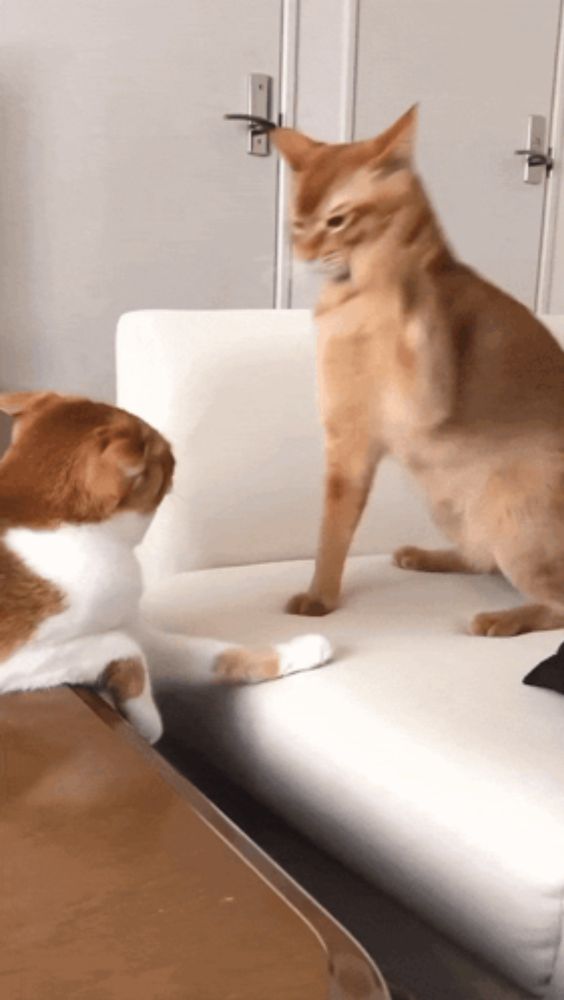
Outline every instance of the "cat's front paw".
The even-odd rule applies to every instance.
[[[309,670],[326,664],[332,657],[333,653],[331,645],[325,637],[320,635],[308,635],[297,637],[287,642],[263,649],[250,649],[243,647],[234,647],[224,650],[218,657],[214,665],[214,677],[217,682],[224,684],[247,684],[268,681],[294,673]]]
[[[333,649],[328,639],[322,635],[311,634],[296,637],[288,642],[280,644],[276,647],[279,654],[280,666],[280,676],[312,669],[326,664],[332,659]]]
[[[402,569],[415,570],[425,570],[427,567],[426,552],[418,547],[412,546],[403,546],[393,553],[392,561],[395,566]]]
[[[314,617],[321,617],[331,613],[337,605],[328,603],[319,597],[308,593],[302,593],[296,595],[290,599],[286,606],[286,613]]]

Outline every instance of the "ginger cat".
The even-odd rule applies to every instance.
[[[544,326],[522,305],[458,261],[446,241],[412,162],[417,109],[412,108],[384,133],[371,140],[339,145],[323,145],[292,129],[274,129],[272,139],[293,170],[293,238],[298,256],[323,263],[327,275],[316,310],[321,409],[326,435],[325,507],[314,576],[309,591],[290,600],[289,612],[322,616],[337,607],[345,559],[381,457],[389,453],[399,459],[423,486],[435,519],[454,547],[437,552],[405,547],[393,556],[398,567],[435,572],[501,572],[532,602],[510,610],[476,615],[470,626],[475,635],[509,636],[534,630],[564,627],[564,353]]]
[[[111,695],[116,706],[151,743],[162,734],[161,719],[152,695],[146,658],[162,664],[173,657],[179,658],[187,678],[197,682],[221,681],[230,682],[267,680],[322,664],[331,656],[328,642],[320,636],[305,636],[262,650],[247,649],[212,640],[162,633],[143,620],[138,609],[142,588],[140,567],[134,553],[163,497],[171,487],[174,461],[168,441],[137,417],[109,405],[47,392],[0,394],[0,410],[15,417],[12,443],[0,464],[0,693],[56,686],[64,683],[101,686]]]

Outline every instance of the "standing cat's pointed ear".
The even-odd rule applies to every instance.
[[[384,132],[377,136],[373,141],[374,150],[379,158],[389,154],[406,161],[410,161],[413,156],[418,117],[418,104],[414,104],[395,122]]]
[[[20,392],[4,393],[0,394],[0,411],[11,416],[18,416],[26,412],[40,403],[50,398],[54,398],[56,394],[50,392],[40,391],[38,392]]]
[[[293,170],[300,171],[312,152],[323,144],[312,139],[295,129],[280,127],[270,131],[270,136],[277,149]]]

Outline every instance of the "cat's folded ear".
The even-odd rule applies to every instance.
[[[97,429],[94,434],[98,454],[106,465],[119,471],[126,479],[133,478],[141,473],[145,466],[145,445],[139,435],[119,427],[102,427]]]
[[[83,468],[83,481],[90,509],[95,508],[98,516],[109,517],[118,509],[135,510],[152,514],[171,485],[175,463],[170,447],[167,442],[140,421],[130,418],[97,428],[88,440],[88,450]]]
[[[96,429],[89,438],[82,472],[88,505],[93,505],[97,512],[106,517],[110,516],[124,500],[129,493],[133,482],[145,469],[144,446],[139,436],[122,427],[103,426]]]
[[[313,151],[323,144],[312,139],[295,129],[280,127],[271,131],[269,135],[277,149],[293,170],[298,171],[302,170]]]
[[[395,122],[391,126],[372,141],[374,153],[379,160],[389,156],[400,161],[410,162],[413,158],[418,118],[418,105],[414,104]]]
[[[47,401],[56,398],[56,393],[44,392],[20,392],[4,393],[0,394],[0,411],[14,417],[19,416]]]

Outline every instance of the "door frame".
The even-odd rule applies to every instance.
[[[318,64],[318,54],[314,49],[319,20],[322,11],[332,39],[332,52],[337,53],[335,80],[334,108],[325,124],[332,134],[327,134],[328,141],[345,142],[353,139],[356,98],[357,49],[360,0],[308,0],[305,4],[298,0],[282,0],[281,56],[280,61],[280,123],[293,128],[298,121],[306,132],[315,109],[307,107],[307,94],[299,91],[300,67],[306,65],[315,83],[315,68]],[[292,304],[292,253],[288,217],[290,193],[290,170],[280,158],[277,176],[274,308],[290,308]],[[312,133],[316,131],[315,122],[312,122]],[[319,67],[319,77],[324,71]]]
[[[556,236],[559,225],[564,224],[564,211],[559,213],[560,189],[564,176],[562,166],[562,143],[564,139],[564,0],[561,0],[557,42],[554,69],[552,98],[548,121],[548,142],[555,158],[555,163],[550,176],[545,184],[545,188],[535,303],[535,312],[550,314],[552,289],[554,278]],[[559,214],[563,217],[559,221]]]

